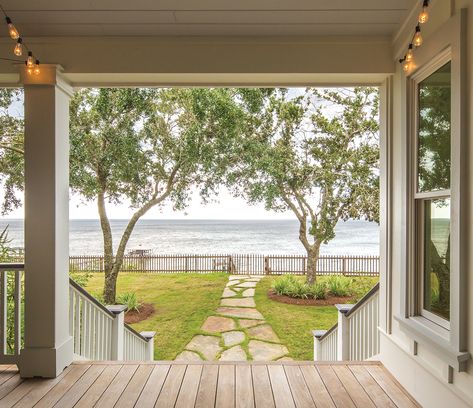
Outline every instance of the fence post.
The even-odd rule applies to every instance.
[[[124,305],[110,305],[106,308],[115,315],[112,326],[111,341],[111,358],[113,361],[118,360],[123,360],[124,354],[124,317],[126,306]]]
[[[321,344],[320,339],[327,331],[328,330],[315,330],[311,333],[313,333],[314,341],[314,355],[313,357],[314,361],[322,361],[322,348]]]
[[[351,304],[336,304],[335,306],[338,311],[338,324],[337,331],[338,329],[337,348],[337,360],[344,361],[349,359],[349,342],[350,338],[349,323],[348,319],[346,316],[347,312],[355,305]]]
[[[143,337],[147,339],[146,362],[147,361],[154,361],[154,338],[157,332],[153,331],[144,331],[140,333]]]
[[[269,267],[269,259],[266,255],[264,258],[264,272],[267,276],[270,272]]]

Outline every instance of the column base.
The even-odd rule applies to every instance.
[[[25,378],[39,377],[48,378],[55,378],[68,366],[73,362],[73,341],[72,337],[68,337],[68,339],[61,345],[55,348],[26,348],[20,351],[19,364],[20,377]]]

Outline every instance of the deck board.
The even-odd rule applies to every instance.
[[[75,362],[55,379],[21,379],[15,366],[0,365],[0,407],[28,408],[33,407],[88,407],[92,406],[105,407],[121,406],[152,407],[245,407],[249,408],[300,407],[334,408],[343,407],[394,407],[403,408],[420,407],[415,401],[380,363],[372,362],[215,362],[102,362]]]

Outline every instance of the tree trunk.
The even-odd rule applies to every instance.
[[[103,236],[104,254],[104,280],[103,299],[106,304],[114,304],[116,295],[116,285],[117,275],[113,272],[114,267],[113,246],[112,234],[109,220],[106,212],[104,192],[102,190],[98,195],[98,209]]]
[[[312,285],[316,282],[317,268],[317,263],[319,256],[319,252],[320,246],[317,244],[313,244],[307,251],[307,272],[306,283],[310,285]]]

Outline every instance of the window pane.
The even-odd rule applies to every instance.
[[[451,121],[451,64],[448,63],[442,67],[419,84],[419,118],[418,141],[418,188],[420,192],[441,190],[450,188],[450,143]]]
[[[449,321],[450,293],[450,198],[445,199],[427,200],[424,204],[424,289],[424,295],[424,309],[437,315]]]

